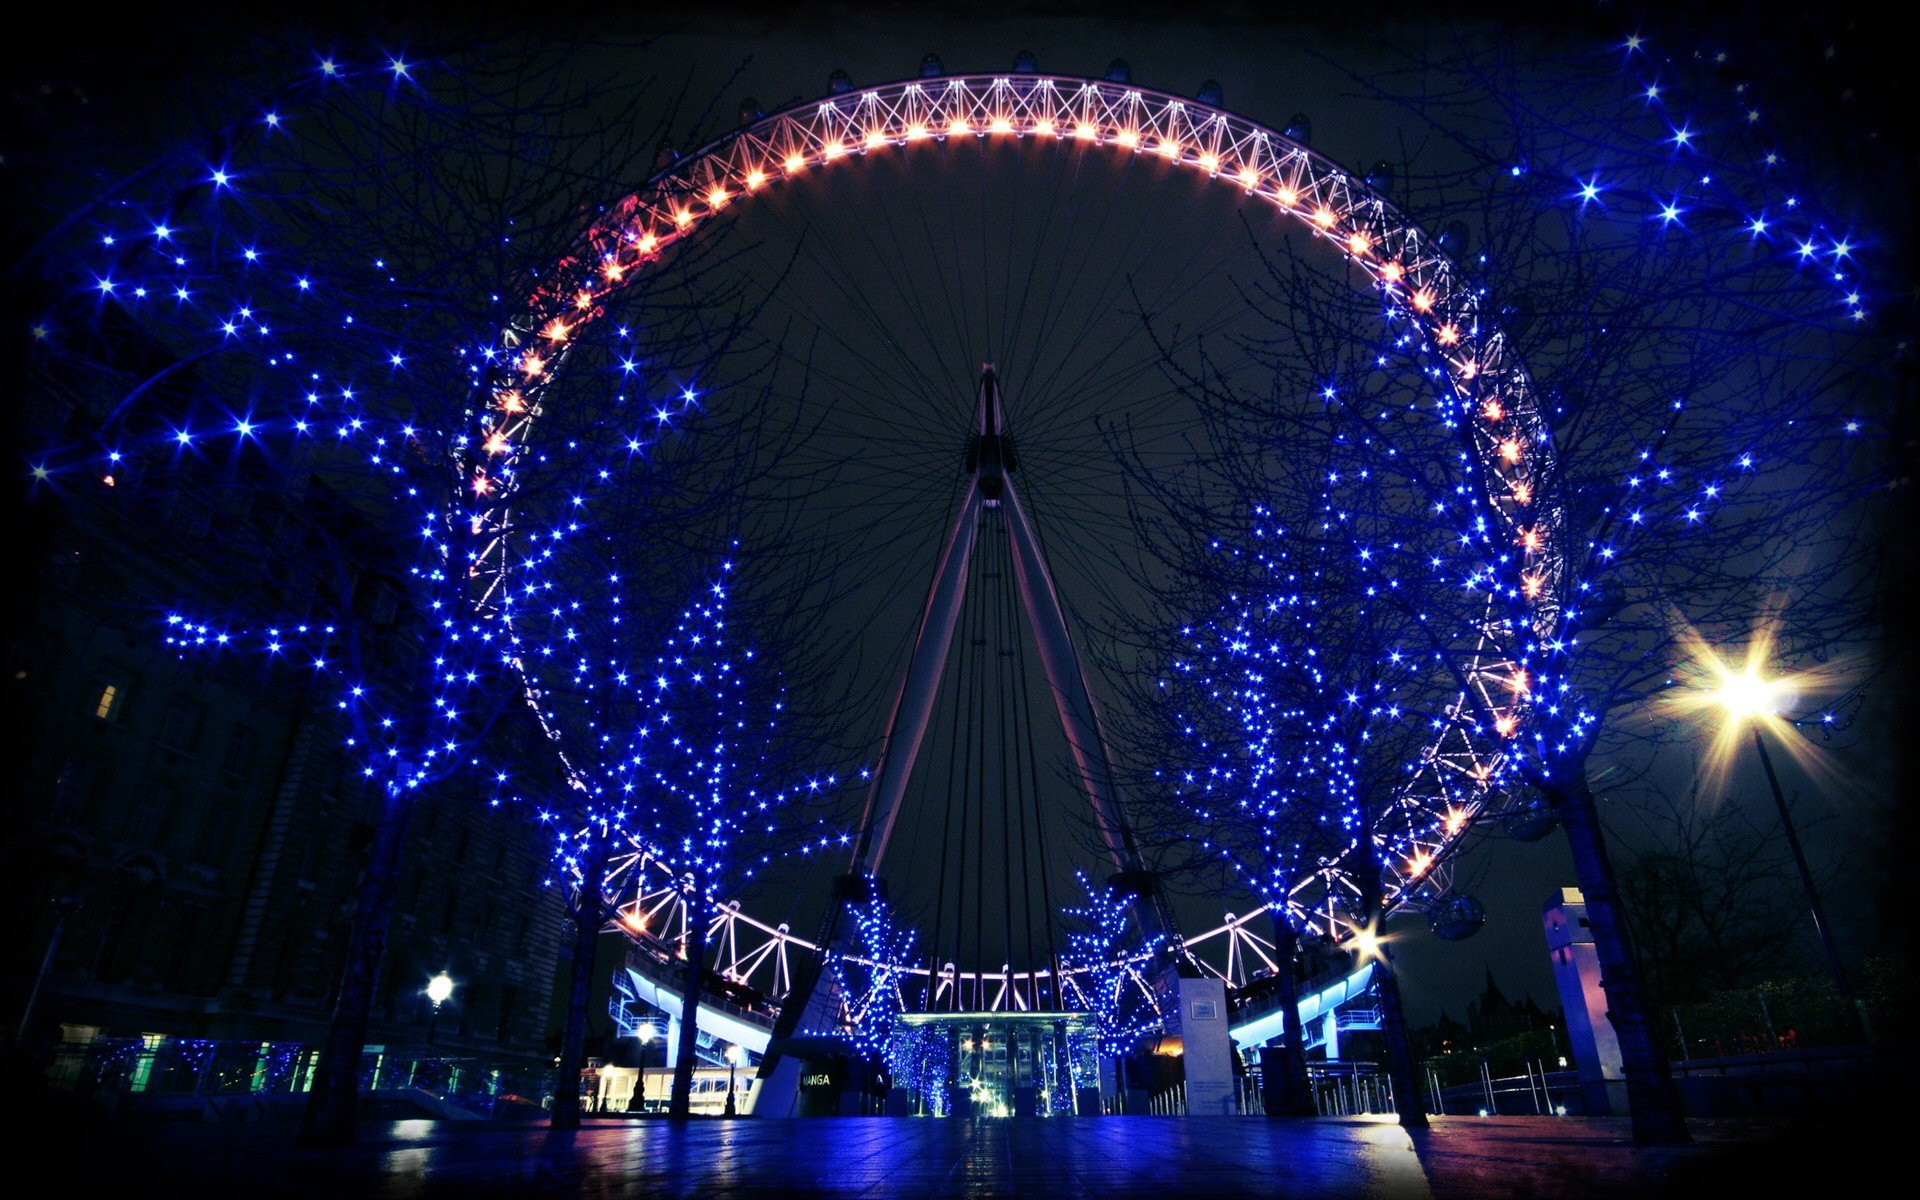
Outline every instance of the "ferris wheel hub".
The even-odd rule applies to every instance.
[[[995,367],[989,362],[983,366],[976,411],[975,430],[968,442],[965,459],[965,474],[974,477],[980,493],[989,506],[996,506],[1006,489],[1006,475],[1016,467],[1012,440],[1004,433],[1003,412]]]

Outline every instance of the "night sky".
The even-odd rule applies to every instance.
[[[1242,319],[1233,286],[1255,278],[1258,239],[1284,236],[1187,177],[1067,152],[968,148],[908,169],[897,159],[757,207],[732,231],[745,281],[782,279],[761,313],[761,331],[794,353],[809,345],[815,374],[803,409],[815,432],[794,454],[810,475],[819,524],[848,546],[846,569],[861,578],[832,634],[858,646],[844,665],[865,705],[850,724],[876,738],[958,487],[958,464],[981,362],[1000,366],[1034,516],[1085,644],[1137,605],[1138,579],[1153,577],[1124,518],[1125,447],[1176,472],[1198,432],[1138,335],[1142,307],[1175,336],[1230,340]],[[1261,6],[1154,5],[1106,16],[1092,5],[1054,4],[1031,10],[958,5],[805,5],[777,12],[701,4],[657,29],[634,17],[494,12],[507,37],[579,37],[599,42],[583,54],[624,57],[688,100],[687,139],[724,129],[742,96],[768,107],[821,94],[836,67],[862,85],[907,77],[934,51],[950,73],[1009,70],[1016,51],[1031,50],[1043,71],[1097,76],[1121,56],[1139,84],[1185,94],[1217,79],[1228,109],[1278,129],[1297,111],[1312,116],[1314,148],[1349,167],[1400,155],[1413,135],[1399,116],[1357,100],[1343,69],[1364,73],[1400,46],[1504,36],[1583,46],[1610,39],[1632,23],[1617,13],[1583,7],[1513,21],[1506,7],[1452,5],[1452,25],[1428,24],[1417,9],[1373,6],[1316,19],[1255,17]],[[1467,943],[1444,944],[1408,920],[1395,943],[1412,1020],[1461,1015],[1490,969],[1508,995],[1555,1002],[1539,918],[1541,901],[1574,878],[1559,836],[1532,845],[1489,839],[1461,858],[1456,878],[1487,905],[1487,927]],[[169,101],[195,69],[214,69],[252,34],[286,34],[255,15],[210,12],[145,18],[103,33],[92,45],[55,47],[40,69],[51,90],[12,84],[15,105],[72,103],[71,85],[86,93],[86,120],[164,132]],[[1830,898],[1850,947],[1883,943],[1873,904],[1898,795],[1890,729],[1903,676],[1895,676],[1822,780],[1787,779],[1815,827],[1808,838],[1826,875],[1844,863],[1847,881]],[[911,792],[888,870],[906,914],[924,924],[938,898],[924,882],[937,865],[939,788],[925,779]],[[1057,905],[1077,864],[1098,870],[1064,772],[1064,743],[1039,720],[1036,745],[1056,862],[1050,879]],[[761,917],[810,931],[826,898],[817,879],[789,897],[762,887],[748,905]],[[392,24],[395,49],[474,19],[474,8],[424,5]],[[1685,748],[1672,749],[1648,771],[1654,783],[1684,794],[1692,775]],[[1654,840],[1622,801],[1607,811],[1627,849]],[[1761,805],[1757,778],[1736,770],[1725,803]],[[1197,924],[1244,900],[1181,901],[1182,917]],[[950,718],[938,711],[922,768],[949,750]]]

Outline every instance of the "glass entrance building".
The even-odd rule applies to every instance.
[[[1095,1021],[1085,1012],[949,1012],[902,1014],[906,1035],[927,1048],[927,1061],[941,1068],[912,1080],[895,1081],[916,1091],[915,1110],[926,1114],[984,1117],[1069,1116],[1091,1104],[1097,1110],[1100,1082]]]

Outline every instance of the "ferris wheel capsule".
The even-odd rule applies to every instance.
[[[1549,835],[1558,823],[1557,815],[1545,798],[1536,794],[1518,803],[1503,816],[1503,825],[1509,837],[1522,842],[1536,842]]]
[[[765,115],[755,98],[748,96],[741,101],[738,112],[740,126],[749,125],[760,119]]]
[[[1016,56],[1013,68],[1014,73],[1037,74],[1037,60],[1031,51],[1023,49]]]
[[[1499,311],[1502,330],[1511,335],[1522,335],[1531,327],[1535,318],[1535,308],[1530,294],[1522,292],[1513,296],[1500,306]]]
[[[852,91],[854,86],[850,76],[844,69],[837,68],[829,75],[828,90],[830,94],[842,94]]]
[[[1296,113],[1288,121],[1282,132],[1287,139],[1304,146],[1310,144],[1312,132],[1311,122],[1308,116],[1302,113]]]
[[[1105,81],[1114,83],[1127,84],[1132,83],[1129,63],[1124,58],[1115,58],[1110,62],[1103,77]]]
[[[1380,159],[1363,175],[1363,182],[1372,190],[1383,194],[1391,191],[1395,176],[1393,164],[1389,160]]]
[[[1464,222],[1456,220],[1448,223],[1442,229],[1438,238],[1440,247],[1450,256],[1456,260],[1464,260],[1470,248],[1471,237],[1469,228]]]
[[[1484,906],[1472,895],[1467,893],[1454,893],[1435,906],[1429,913],[1429,928],[1434,935],[1446,941],[1461,941],[1478,932],[1484,924],[1486,917]]]
[[[1202,83],[1196,94],[1197,101],[1201,104],[1213,107],[1221,107],[1223,103],[1223,90],[1221,85],[1217,80],[1209,79]]]
[[[944,65],[942,60],[936,53],[928,52],[921,60],[919,70],[920,77],[925,78],[938,77],[944,75]]]

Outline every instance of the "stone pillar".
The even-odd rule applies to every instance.
[[[1588,925],[1583,895],[1578,888],[1563,888],[1544,905],[1543,920],[1566,1027],[1588,1114],[1624,1114],[1628,1111],[1623,1061],[1617,1036],[1610,1021],[1593,936]]]
[[[1177,1021],[1169,1021],[1169,1032],[1177,1032],[1181,1039],[1188,1115],[1231,1115],[1237,1110],[1233,1045],[1230,1033],[1224,980],[1212,977],[1177,976],[1162,983],[1163,994],[1170,999],[1177,995]]]

